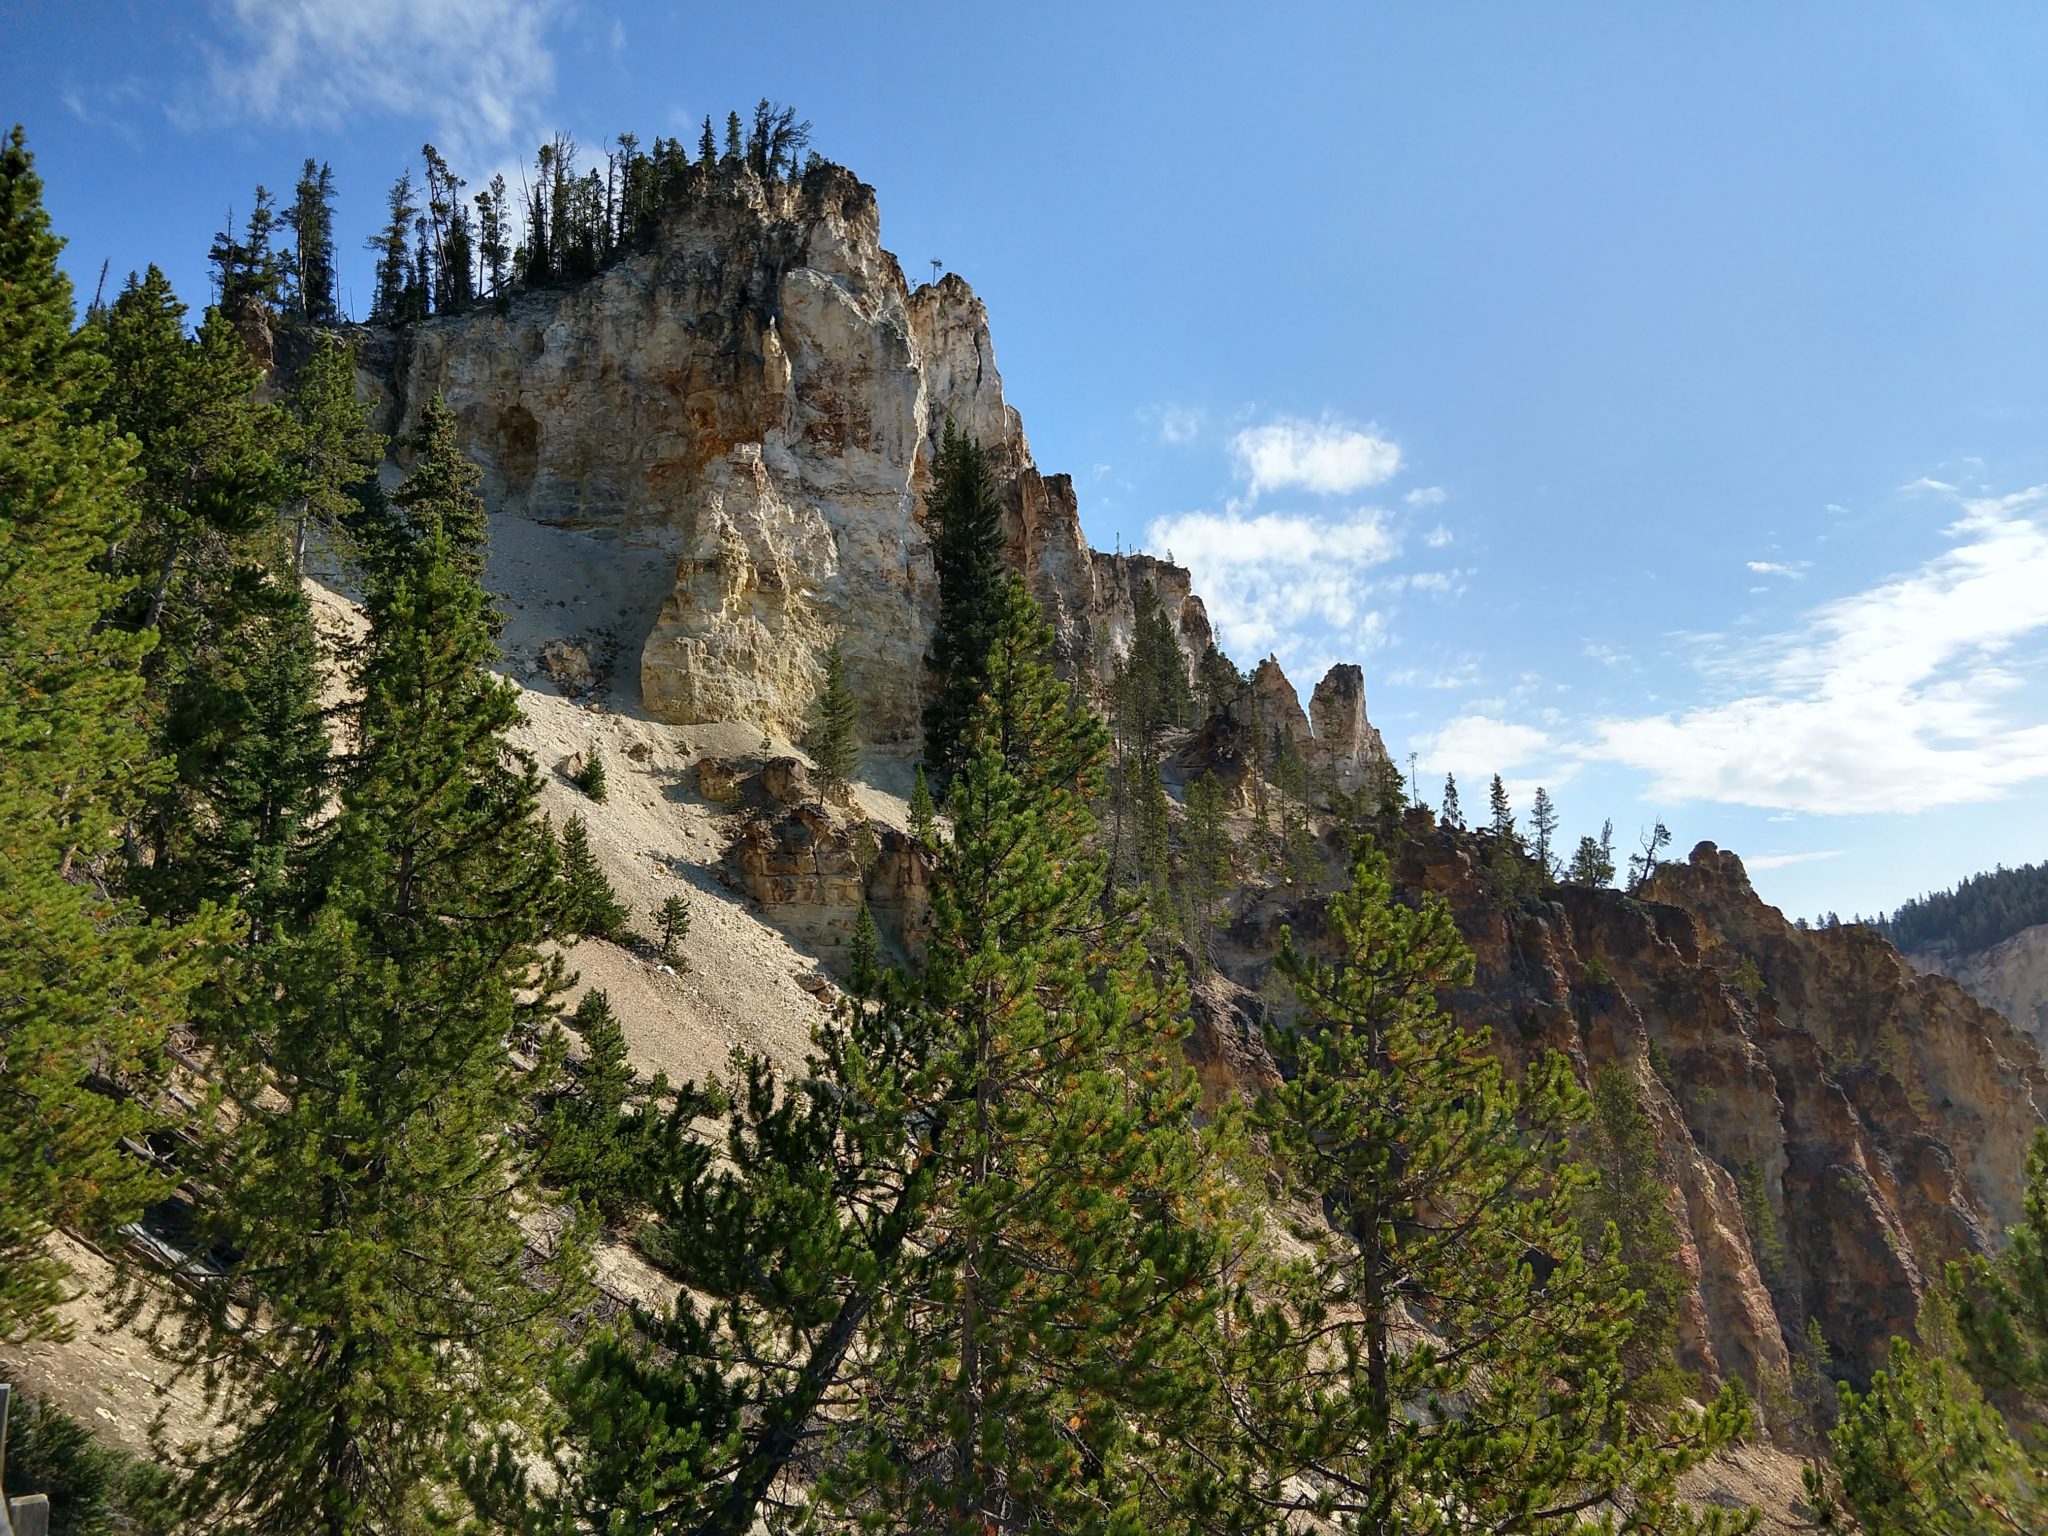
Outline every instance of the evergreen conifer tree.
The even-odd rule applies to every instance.
[[[1494,837],[1504,844],[1518,841],[1515,820],[1504,784],[1499,775],[1495,774],[1492,778],[1489,791],[1489,829]]]
[[[318,642],[309,604],[297,586],[270,586],[265,606],[242,621],[229,656],[209,672],[205,689],[191,689],[174,723],[184,813],[168,821],[156,863],[134,876],[156,911],[187,916],[206,904],[236,902],[257,936],[266,933],[288,907],[328,785],[330,749],[320,695]]]
[[[908,805],[911,834],[920,846],[929,849],[934,846],[936,837],[936,809],[923,763],[916,767],[912,793]]]
[[[350,344],[338,335],[321,335],[299,372],[287,404],[290,431],[285,456],[294,576],[304,574],[310,536],[316,530],[346,552],[355,542],[352,535],[365,524],[367,509],[375,503],[375,471],[384,449],[384,438],[369,429],[367,409],[355,394],[355,360]]]
[[[481,1432],[535,1421],[537,1371],[580,1274],[575,1242],[564,1239],[535,1267],[520,1218],[535,1199],[525,1156],[507,1131],[524,1123],[529,1107],[506,1043],[539,1027],[560,987],[560,961],[543,959],[559,874],[532,764],[507,745],[518,716],[515,689],[486,670],[495,653],[489,603],[447,518],[434,520],[370,592],[370,631],[351,678],[361,698],[354,753],[308,876],[318,902],[250,955],[241,993],[242,1032],[215,1051],[224,1114],[211,1134],[194,1255],[213,1255],[225,1272],[182,1293],[191,1315],[170,1348],[186,1367],[201,1369],[225,1430],[201,1444],[179,1448],[188,1511],[222,1531],[335,1535],[412,1531],[444,1502],[453,1460]],[[423,461],[415,478],[445,483],[452,467]]]
[[[1007,579],[1003,558],[1002,513],[985,451],[973,438],[959,432],[947,421],[934,467],[927,516],[939,589],[939,611],[926,664],[931,688],[924,714],[924,762],[942,795],[964,757],[963,739],[983,688]]]
[[[660,952],[665,961],[674,961],[675,949],[688,935],[691,922],[691,914],[688,901],[680,895],[671,893],[663,902],[656,914]]]
[[[571,1018],[571,1027],[585,1045],[584,1058],[574,1066],[571,1090],[555,1096],[538,1128],[541,1177],[566,1190],[614,1226],[629,1216],[657,1188],[688,1127],[660,1107],[669,1090],[665,1077],[644,1084],[630,1063],[625,1035],[604,991],[594,989],[583,996]]]
[[[1670,1400],[1682,1386],[1673,1360],[1679,1314],[1689,1287],[1679,1264],[1680,1234],[1668,1205],[1669,1182],[1659,1168],[1655,1131],[1641,1105],[1634,1080],[1623,1065],[1609,1062],[1595,1072],[1582,1140],[1584,1161],[1598,1179],[1580,1193],[1579,1214],[1589,1252],[1597,1253],[1610,1226],[1618,1236],[1620,1260],[1629,1284],[1643,1295],[1620,1351],[1631,1399],[1651,1405]]]
[[[1862,1529],[1911,1536],[1987,1536],[2041,1529],[2048,1518],[2048,1265],[2048,1133],[2036,1133],[2021,1216],[2001,1254],[1950,1267],[1944,1283],[1924,1298],[1914,1343],[1893,1339],[1888,1365],[1862,1394],[1843,1388],[1828,1472],[1809,1471],[1808,1492],[1827,1529],[1848,1529],[1842,1515],[1851,1513]]]
[[[59,1221],[103,1234],[138,1214],[160,1182],[119,1145],[151,1128],[147,1089],[160,1065],[162,1044],[199,972],[185,950],[195,936],[148,928],[108,893],[104,873],[123,820],[138,806],[149,750],[137,720],[141,661],[151,638],[108,622],[130,590],[133,578],[106,557],[134,529],[132,450],[88,412],[101,369],[87,339],[72,330],[72,296],[20,126],[0,146],[0,484],[0,1062],[0,1339],[55,1329],[66,1273],[45,1242]],[[127,1098],[100,1091],[108,1083],[137,1090]]]
[[[1282,1265],[1272,1283],[1280,1301],[1260,1312],[1244,1338],[1254,1434],[1273,1454],[1275,1504],[1376,1536],[1420,1530],[1571,1533],[1594,1506],[1626,1509],[1635,1529],[1712,1532],[1744,1528],[1731,1510],[1693,1511],[1676,1498],[1675,1479],[1744,1429],[1747,1411],[1730,1391],[1703,1413],[1684,1409],[1641,1431],[1620,1410],[1623,1348],[1637,1307],[1611,1231],[1594,1257],[1583,1254],[1571,1206],[1587,1175],[1562,1159],[1563,1141],[1584,1111],[1561,1055],[1539,1061],[1519,1087],[1507,1081],[1482,1029],[1465,1029],[1441,1010],[1438,995],[1471,980],[1471,960],[1440,897],[1409,907],[1394,901],[1384,857],[1368,846],[1328,913],[1338,958],[1314,959],[1286,936],[1278,966],[1299,999],[1298,1026],[1270,1032],[1285,1079],[1259,1103],[1257,1117],[1292,1188],[1318,1199],[1327,1222],[1302,1229],[1307,1255]]]
[[[366,243],[376,257],[374,294],[371,319],[394,324],[408,318],[405,311],[408,289],[413,285],[406,242],[418,212],[408,167],[387,195],[387,223],[381,232]]]
[[[258,375],[234,327],[210,310],[195,338],[184,333],[185,311],[161,271],[152,266],[141,278],[132,278],[92,333],[109,363],[98,409],[139,444],[138,524],[121,546],[121,567],[137,584],[125,619],[135,627],[162,631],[148,670],[160,691],[165,677],[180,672],[212,640],[233,629],[256,552],[249,538],[269,526],[280,488],[276,449],[280,435],[276,412],[253,399]]]
[[[414,469],[390,498],[408,545],[429,541],[438,532],[445,535],[453,558],[462,563],[465,576],[481,577],[487,554],[486,510],[476,491],[480,473],[458,444],[456,418],[438,393],[423,405],[415,431],[405,442],[414,457]],[[495,634],[497,620],[493,614],[488,621]]]
[[[876,1530],[1038,1528],[1080,1532],[1136,1528],[1148,1509],[1161,1525],[1193,1524],[1203,1500],[1187,1445],[1212,1404],[1211,1336],[1224,1238],[1208,1221],[1206,1178],[1191,1120],[1198,1090],[1179,1052],[1181,997],[1153,980],[1137,928],[1101,922],[1105,870],[1087,801],[1099,788],[1105,736],[1047,665],[1050,635],[1020,580],[1009,581],[989,659],[986,706],[973,720],[949,803],[954,835],[942,857],[921,1004],[930,1024],[924,1059],[950,1089],[951,1109],[930,1133],[929,1247],[878,1304],[865,1410],[828,1462],[823,1495]]]
[[[825,686],[819,698],[817,720],[807,745],[818,767],[830,784],[842,786],[849,782],[858,768],[860,755],[858,732],[859,704],[846,682],[841,648],[835,643],[828,654]]]
[[[1205,717],[1217,715],[1230,705],[1244,689],[1246,682],[1233,663],[1211,642],[1206,648],[1198,666],[1198,689],[1200,706]]]
[[[1463,830],[1465,825],[1454,775],[1447,773],[1445,778],[1440,815],[1441,822],[1445,827]]]
[[[581,815],[572,815],[565,824],[561,835],[559,909],[562,931],[582,937],[616,940],[622,937],[629,913],[616,894],[590,846],[587,826]]]
[[[291,206],[283,215],[283,223],[292,231],[294,243],[286,276],[285,292],[292,311],[314,326],[331,326],[338,321],[333,229],[334,184],[330,166],[307,158],[304,163]]]
[[[1190,914],[1191,941],[1198,955],[1206,954],[1209,928],[1215,923],[1217,901],[1232,879],[1233,847],[1225,817],[1225,793],[1213,774],[1204,773],[1189,781],[1186,790],[1186,815],[1183,874]]]
[[[1537,863],[1541,878],[1547,882],[1557,878],[1559,867],[1554,851],[1554,839],[1560,821],[1553,802],[1545,787],[1539,786],[1534,795],[1531,812],[1531,824],[1534,834],[1531,851]]]
[[[849,947],[849,975],[851,989],[856,997],[866,997],[874,991],[879,981],[879,937],[873,913],[867,901],[863,899],[858,912]]]

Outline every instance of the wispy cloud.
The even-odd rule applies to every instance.
[[[1753,574],[1798,579],[1803,578],[1808,562],[1786,562],[1767,560],[1748,560],[1745,567]]]
[[[1396,444],[1379,435],[1377,427],[1355,428],[1330,417],[1318,422],[1285,418],[1240,431],[1232,441],[1232,454],[1253,496],[1276,490],[1297,489],[1324,495],[1347,495],[1385,482],[1399,471],[1402,453]]]
[[[1512,801],[1519,803],[1529,799],[1538,785],[1558,786],[1573,776],[1575,764],[1557,754],[1557,743],[1547,731],[1472,709],[1419,739],[1415,744],[1425,784],[1448,773],[1462,781],[1466,815],[1484,814],[1484,787],[1496,773],[1501,776]]]
[[[1791,853],[1774,853],[1744,857],[1744,865],[1751,870],[1771,870],[1804,863],[1832,859],[1842,856],[1844,850],[1827,850]]]
[[[205,102],[185,107],[187,117],[235,116],[257,122],[334,129],[371,114],[416,118],[458,166],[502,155],[531,125],[554,85],[554,59],[545,35],[561,8],[559,0],[216,0],[229,34],[225,44],[211,49]]]
[[[1153,426],[1161,441],[1173,446],[1183,446],[1197,441],[1203,435],[1207,422],[1207,412],[1201,407],[1162,403],[1142,409],[1138,414]]]
[[[1299,656],[1311,642],[1354,658],[1377,641],[1384,621],[1366,606],[1368,570],[1394,557],[1400,546],[1383,510],[1365,507],[1329,517],[1273,512],[1257,513],[1235,505],[1222,512],[1193,512],[1155,520],[1147,530],[1148,546],[1189,566],[1228,648],[1241,657],[1285,650]],[[1317,628],[1338,631],[1333,636],[1312,635]]]
[[[1914,486],[1950,498],[1961,514],[1946,531],[1951,546],[1913,571],[1814,609],[1793,629],[1706,659],[1702,673],[1729,696],[1679,712],[1596,722],[1588,754],[1645,771],[1658,798],[1709,801],[1815,813],[1901,812],[2001,797],[2020,785],[2048,778],[2048,725],[2011,708],[2040,655],[2020,648],[2048,628],[2048,485],[2001,497],[1966,497],[1936,481]]]
[[[1432,507],[1443,504],[1447,499],[1447,492],[1440,486],[1414,488],[1403,495],[1404,504],[1412,508]]]

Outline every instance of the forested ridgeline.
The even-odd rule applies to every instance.
[[[1989,949],[2025,929],[2048,922],[2048,862],[2008,869],[2003,867],[1964,879],[1952,889],[1930,893],[1903,903],[1891,916],[1872,924],[1903,953],[1938,952],[1949,956]]]
[[[281,401],[264,401],[234,327],[212,306],[196,325],[154,269],[79,324],[20,129],[0,159],[0,1337],[47,1334],[73,1281],[48,1241],[59,1227],[99,1244],[121,1275],[111,1306],[207,1397],[213,1431],[157,1440],[149,1467],[111,1470],[56,1423],[8,1471],[10,1491],[53,1483],[74,1518],[247,1532],[580,1531],[1281,1531],[1315,1519],[1360,1532],[1734,1531],[1749,1512],[1685,1504],[1676,1480],[1747,1430],[1739,1384],[1698,1406],[1672,1367],[1671,1251],[1637,1241],[1644,1109],[1611,1081],[1589,1095],[1558,1054],[1515,1072],[1439,1000],[1470,978],[1471,959],[1442,901],[1396,897],[1386,851],[1402,834],[1400,781],[1335,798],[1266,756],[1247,845],[1215,815],[1166,805],[1162,745],[1202,705],[1145,642],[1121,674],[1109,723],[1055,674],[1038,608],[1003,563],[985,462],[970,439],[949,435],[931,499],[942,596],[914,837],[932,872],[930,935],[916,964],[885,965],[870,926],[799,1070],[741,1051],[715,1080],[643,1079],[603,992],[564,1010],[565,949],[587,935],[641,945],[573,818],[559,830],[539,813],[536,765],[510,746],[520,693],[494,674],[497,622],[482,583],[486,515],[445,405],[423,407],[402,485],[384,494],[345,342],[327,336]],[[1961,1489],[1955,1508],[2029,1510],[2026,1393],[2039,1393],[2038,1242],[2022,1235],[2009,1262],[1955,1277],[1953,1351],[1901,1354],[1898,1382],[1846,1400],[1841,1487],[1860,1510],[1901,1452]],[[1215,892],[1250,867],[1309,885],[1311,857],[1342,848],[1315,946],[1281,945],[1269,1091],[1207,1110],[1182,1046]],[[316,541],[365,594],[362,638],[324,650],[298,577]],[[663,1307],[598,1305],[589,1251],[603,1231],[629,1239],[675,1289]],[[1558,871],[1521,841],[1501,792],[1477,848],[1505,882],[1541,889]],[[858,771],[847,694],[828,688],[816,745],[828,777]],[[687,964],[691,924],[682,903],[653,914],[662,953]],[[1899,1425],[1958,1425],[1933,1471]]]

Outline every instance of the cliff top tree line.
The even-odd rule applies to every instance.
[[[376,259],[368,320],[397,325],[504,299],[514,292],[588,277],[652,237],[666,210],[748,173],[764,183],[793,178],[821,162],[809,147],[812,126],[787,107],[762,99],[746,123],[737,111],[727,114],[722,143],[707,115],[694,153],[678,139],[657,136],[644,151],[637,135],[624,132],[603,148],[601,163],[582,165],[576,140],[560,133],[538,149],[530,182],[523,174],[516,198],[502,173],[474,192],[430,143],[422,147],[420,180],[407,168],[387,192],[385,224],[364,243]],[[216,299],[231,314],[254,302],[320,327],[343,320],[335,258],[334,181],[329,165],[307,158],[284,210],[264,186],[256,187],[250,212],[237,234],[232,217],[210,247]]]

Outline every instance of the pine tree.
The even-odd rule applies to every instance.
[[[1595,1504],[1625,1509],[1639,1530],[1722,1531],[1743,1528],[1731,1511],[1687,1509],[1674,1493],[1675,1478],[1746,1428],[1746,1411],[1731,1391],[1703,1413],[1685,1409],[1640,1432],[1618,1408],[1624,1381],[1620,1355],[1637,1307],[1611,1233],[1596,1256],[1583,1253],[1571,1206],[1587,1175],[1563,1159],[1564,1142],[1585,1108],[1561,1055],[1539,1061],[1519,1086],[1507,1080],[1483,1029],[1465,1029],[1440,1009],[1439,994],[1470,982],[1473,962],[1439,896],[1408,907],[1394,901],[1384,857],[1368,846],[1327,914],[1338,958],[1314,959],[1285,935],[1278,967],[1297,997],[1298,1023],[1268,1036],[1285,1075],[1256,1111],[1289,1188],[1318,1201],[1326,1222],[1303,1227],[1304,1257],[1281,1264],[1271,1282],[1279,1300],[1255,1311],[1243,1345],[1255,1436],[1270,1453],[1273,1502],[1372,1536],[1422,1529],[1572,1533]]]
[[[320,692],[319,646],[309,603],[297,586],[269,586],[269,602],[237,629],[231,656],[209,673],[205,689],[192,689],[173,723],[183,813],[167,821],[155,864],[133,876],[155,912],[188,917],[210,903],[236,903],[257,938],[267,934],[291,906],[311,834],[328,788],[330,750]]]
[[[743,131],[741,118],[736,110],[729,112],[725,130],[724,163],[729,167],[735,167],[741,163],[744,157]]]
[[[1214,924],[1218,899],[1231,883],[1234,850],[1225,817],[1225,794],[1214,775],[1205,772],[1189,781],[1185,793],[1186,815],[1182,874],[1190,916],[1191,944],[1198,956],[1206,956],[1209,931]]]
[[[334,184],[330,166],[308,158],[304,162],[291,207],[283,215],[283,224],[293,232],[294,244],[286,276],[285,291],[290,307],[303,319],[316,326],[329,326],[338,322],[333,227]]]
[[[644,1084],[629,1062],[626,1037],[603,991],[594,989],[582,997],[571,1019],[571,1028],[582,1039],[586,1053],[573,1070],[573,1087],[556,1096],[538,1125],[539,1169],[541,1176],[598,1212],[607,1223],[617,1225],[643,1204],[647,1193],[657,1187],[687,1128],[659,1107],[668,1090],[664,1077]]]
[[[107,556],[134,528],[132,449],[87,413],[101,368],[86,337],[72,331],[72,296],[21,127],[0,148],[0,539],[0,1062],[0,1338],[55,1330],[67,1273],[44,1241],[57,1222],[107,1236],[160,1192],[160,1181],[119,1145],[153,1127],[148,1088],[160,1068],[162,1043],[200,973],[186,951],[199,936],[143,927],[103,880],[121,826],[146,784],[147,742],[138,724],[139,667],[150,638],[109,623],[133,583]],[[135,1090],[125,1097],[100,1091],[109,1083]]]
[[[463,563],[465,576],[480,577],[488,550],[485,507],[476,492],[480,473],[458,445],[456,419],[438,392],[422,408],[415,431],[404,442],[414,456],[415,468],[390,498],[404,536],[412,545],[431,541],[438,534],[446,537],[452,557]]]
[[[489,186],[476,194],[474,199],[477,210],[478,256],[481,262],[480,276],[488,283],[488,295],[495,299],[505,294],[508,274],[510,228],[507,216],[507,188],[503,174],[495,174]]]
[[[1139,582],[1134,598],[1134,628],[1130,649],[1113,686],[1120,724],[1144,756],[1155,752],[1161,732],[1170,727],[1186,724],[1193,708],[1192,691],[1173,624],[1149,582]]]
[[[825,686],[819,698],[817,720],[807,744],[815,763],[831,785],[844,787],[858,769],[860,758],[858,734],[859,703],[846,683],[843,656],[836,642],[828,653]]]
[[[608,795],[608,778],[604,758],[594,742],[584,754],[582,763],[571,776],[571,782],[588,798],[595,803],[604,804]]]
[[[409,317],[406,312],[408,290],[413,286],[407,248],[408,235],[420,210],[414,199],[409,167],[393,185],[387,196],[387,223],[381,232],[366,243],[376,257],[374,297],[371,312],[371,320],[398,324]]]
[[[675,958],[675,949],[688,935],[691,922],[689,902],[679,894],[672,893],[664,899],[656,914],[660,953],[663,959],[672,962]]]
[[[1554,854],[1554,840],[1559,820],[1554,804],[1546,789],[1539,786],[1532,801],[1531,824],[1535,835],[1531,850],[1542,878],[1545,882],[1557,879],[1559,866]]]
[[[280,223],[271,194],[260,184],[255,191],[252,209],[242,236],[238,240],[229,229],[217,233],[208,256],[214,268],[218,305],[225,313],[236,314],[252,302],[267,308],[276,305],[285,275],[272,241]]]
[[[851,990],[856,998],[872,995],[879,982],[879,936],[872,910],[864,898],[859,908],[849,946],[849,974]]]
[[[1643,832],[1639,851],[1629,857],[1628,888],[1632,893],[1641,889],[1653,877],[1658,866],[1660,853],[1671,842],[1671,834],[1660,818],[1652,828]]]
[[[209,1139],[194,1254],[210,1254],[226,1271],[210,1283],[162,1294],[192,1312],[176,1357],[204,1374],[225,1432],[182,1452],[187,1512],[218,1530],[333,1535],[411,1531],[444,1502],[450,1461],[490,1427],[534,1422],[536,1376],[581,1273],[573,1240],[531,1263],[521,1216],[535,1206],[528,1162],[511,1130],[524,1127],[529,1107],[506,1043],[543,1025],[561,983],[560,961],[543,959],[559,873],[532,763],[511,751],[518,693],[487,670],[495,655],[489,600],[473,577],[475,554],[454,544],[451,518],[436,522],[371,589],[369,634],[350,679],[360,698],[355,749],[311,870],[318,905],[250,955],[242,997],[244,1034],[215,1052],[224,1114]],[[445,482],[452,467],[422,462],[414,476]],[[248,1328],[250,1298],[260,1297],[261,1328]]]
[[[1489,831],[1502,844],[1519,843],[1515,821],[1504,783],[1496,773],[1492,778],[1489,793]]]
[[[259,377],[237,332],[213,309],[193,338],[185,333],[186,310],[159,269],[152,267],[140,278],[132,277],[92,333],[108,362],[106,383],[97,403],[107,420],[136,439],[141,478],[137,526],[120,547],[121,568],[136,581],[135,597],[124,616],[133,627],[163,632],[148,669],[156,680],[182,669],[210,638],[231,630],[236,585],[246,580],[255,556],[248,537],[268,527],[281,488],[275,450],[280,435],[276,412],[253,399]]]
[[[963,760],[963,738],[983,688],[1007,575],[1003,559],[1002,512],[985,450],[971,437],[957,431],[949,419],[943,433],[927,505],[933,559],[939,586],[939,610],[926,665],[930,678],[929,700],[924,711],[924,762],[942,795]]]
[[[629,914],[598,863],[590,845],[587,826],[581,815],[571,816],[563,827],[560,852],[560,886],[557,904],[562,931],[583,937],[611,940],[621,940]]]
[[[1204,717],[1212,717],[1221,713],[1242,693],[1246,685],[1244,677],[1230,660],[1211,642],[1206,648],[1198,666],[1197,692]]]
[[[713,168],[717,162],[717,150],[711,115],[707,114],[703,120],[700,136],[698,152],[698,165],[707,170]]]
[[[880,1529],[978,1531],[990,1523],[1081,1531],[1120,1529],[1149,1509],[1166,1526],[1190,1513],[1158,1503],[1160,1490],[1191,1476],[1177,1431],[1199,1420],[1214,1383],[1204,1348],[1214,1317],[1221,1234],[1207,1224],[1201,1150],[1190,1124],[1198,1090],[1178,1050],[1181,998],[1153,982],[1138,931],[1101,922],[1104,861],[1085,851],[1095,829],[1086,801],[1099,787],[1105,736],[1047,665],[1050,636],[1020,580],[1011,580],[990,655],[987,708],[974,720],[950,802],[954,836],[942,858],[922,1004],[934,1018],[926,1058],[953,1088],[955,1108],[935,1130],[929,1222],[940,1243],[909,1286],[879,1304],[868,1407],[825,1476],[824,1497]],[[938,1464],[910,1448],[951,1445]]]
[[[919,763],[916,768],[912,792],[908,804],[911,835],[920,847],[930,849],[936,845],[936,809],[923,764]]]
[[[367,520],[367,508],[375,503],[374,486],[376,467],[384,452],[384,437],[369,430],[367,409],[355,394],[355,356],[348,342],[336,334],[321,335],[300,370],[286,407],[290,427],[284,457],[288,486],[286,509],[291,526],[293,575],[303,575],[310,536],[317,529],[328,543],[348,553]]]
[[[1465,826],[1454,775],[1447,773],[1445,778],[1440,816],[1440,820],[1445,827],[1463,830]]]
[[[1924,1298],[1915,1343],[1893,1339],[1887,1370],[1878,1373],[1865,1393],[1842,1389],[1839,1419],[1831,1435],[1829,1473],[1808,1473],[1808,1499],[1822,1511],[1824,1528],[1840,1528],[1844,1505],[1865,1530],[1912,1536],[1982,1536],[2040,1529],[2048,1518],[2048,1326],[2048,1133],[2036,1133],[2021,1216],[2001,1254],[1950,1267],[1945,1282]]]
[[[1599,1179],[1580,1194],[1579,1216],[1589,1253],[1597,1253],[1610,1226],[1618,1235],[1620,1259],[1629,1284],[1643,1295],[1620,1352],[1631,1398],[1646,1405],[1670,1401],[1683,1386],[1673,1360],[1679,1314],[1689,1287],[1679,1264],[1680,1233],[1668,1205],[1668,1181],[1659,1166],[1655,1131],[1641,1105],[1634,1080],[1620,1063],[1607,1063],[1594,1073],[1590,1114],[1582,1131],[1583,1160]]]

